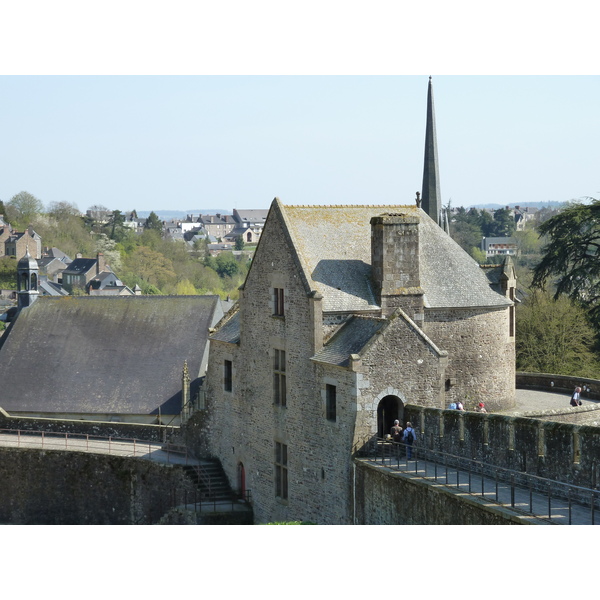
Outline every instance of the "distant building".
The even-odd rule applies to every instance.
[[[98,253],[96,259],[78,257],[69,264],[62,274],[62,284],[71,294],[75,286],[83,290],[87,289],[87,284],[96,276],[105,271],[111,271],[110,267],[105,262],[103,253]]]
[[[482,237],[481,249],[487,254],[485,256],[489,258],[495,256],[513,256],[517,254],[518,248],[516,240],[511,237]]]
[[[41,237],[35,232],[31,226],[24,232],[16,232],[9,224],[0,223],[0,257],[5,256],[9,256],[19,260],[25,256],[28,250],[31,256],[36,259],[41,258]]]

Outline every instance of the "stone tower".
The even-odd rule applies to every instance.
[[[433,220],[441,226],[441,201],[436,132],[432,84],[430,76],[428,88],[426,129],[423,178],[421,207]]]

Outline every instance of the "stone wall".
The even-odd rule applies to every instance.
[[[452,402],[459,400],[468,405],[478,403],[481,398],[486,398],[486,404],[493,410],[506,410],[515,406],[515,352],[514,337],[509,336],[510,315],[507,308],[493,311],[447,309],[449,310],[426,310],[423,330],[440,348],[448,352],[449,359],[446,374],[448,382],[446,393],[446,408]]]
[[[456,455],[482,461],[489,464],[583,487],[595,487],[599,480],[600,428],[589,426],[540,420],[515,416],[423,408],[409,406],[404,410],[419,432],[419,445]]]
[[[408,475],[379,468],[356,460],[355,465],[354,495],[356,502],[355,523],[369,525],[487,525],[532,524],[539,522],[529,517],[522,519],[499,506],[494,505],[475,496],[468,496],[456,490]]]
[[[0,408],[0,429],[39,431],[50,431],[62,433],[69,433],[95,436],[134,439],[163,442],[169,434],[177,434],[179,427],[171,427],[155,425],[76,420],[42,418],[38,417],[16,417],[8,415],[5,411]]]
[[[74,452],[46,451],[6,448],[0,447],[0,524],[88,524],[150,524],[158,522],[171,506],[173,491],[178,490],[178,501],[183,503],[183,492],[188,489],[189,497],[193,497],[193,486],[180,467],[155,463],[139,459]]]

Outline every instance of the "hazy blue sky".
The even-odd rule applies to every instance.
[[[5,201],[24,189],[45,202],[69,201],[83,210],[97,203],[122,210],[266,208],[275,195],[288,204],[376,204],[411,203],[421,186],[428,76],[0,76],[0,198]],[[439,76],[433,75],[442,199],[457,207],[482,203],[517,204],[529,201],[561,201],[600,194],[600,76]]]

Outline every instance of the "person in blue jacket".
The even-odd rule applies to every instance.
[[[406,427],[403,434],[403,443],[406,444],[406,453],[407,459],[412,459],[412,447],[416,440],[416,432],[413,428],[411,423],[407,421]]]

